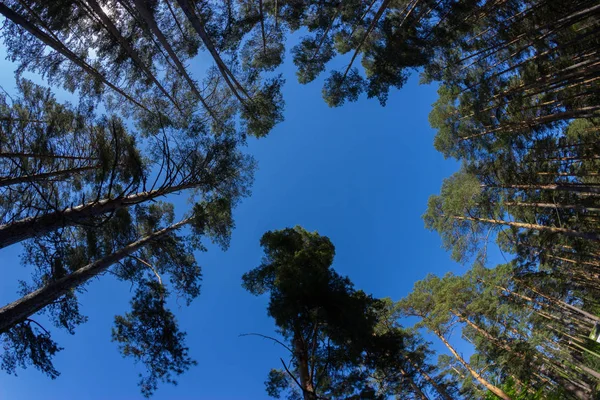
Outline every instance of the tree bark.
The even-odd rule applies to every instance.
[[[96,169],[98,166],[96,165],[83,167],[73,168],[51,172],[42,173],[30,175],[26,175],[17,177],[0,177],[0,187],[3,187],[22,183],[31,182],[43,181],[52,178],[75,174]]]
[[[311,379],[309,369],[309,360],[308,351],[301,336],[296,333],[293,340],[295,355],[298,363],[298,367],[300,378],[300,382],[304,400],[315,400],[317,399]]]
[[[600,241],[600,233],[580,232],[565,228],[557,227],[553,227],[535,224],[500,220],[483,218],[462,217],[458,216],[454,216],[450,218],[458,220],[464,220],[484,223],[488,223],[498,225],[502,225],[534,230],[551,232],[565,234],[563,235],[595,241]]]
[[[263,46],[263,52],[266,56],[266,36],[264,20],[265,19],[263,9],[263,2],[262,0],[258,0],[259,4],[260,24],[261,30],[261,34]]]
[[[360,42],[358,44],[344,72],[342,80],[346,80],[345,79],[351,69],[354,62],[359,54],[362,47],[367,40],[370,34],[383,14],[389,4],[390,0],[383,0],[383,1],[364,35]],[[412,12],[412,7],[411,9],[403,21],[405,20],[408,15]],[[416,0],[415,5],[417,4],[419,0]],[[409,5],[405,6],[408,10]]]
[[[61,211],[57,211],[37,217],[28,217],[9,224],[0,225],[0,249],[27,239],[50,232],[65,226],[72,226],[85,221],[87,219],[115,211],[119,209],[151,200],[155,198],[179,191],[192,188],[196,184],[185,184],[151,191],[138,193],[127,196],[119,197],[112,199],[105,199],[84,204]]]
[[[512,348],[501,340],[495,337],[474,323],[466,317],[452,310],[450,312],[454,315],[461,321],[466,323],[478,332],[483,336],[490,341],[494,343],[501,348],[509,352],[521,356],[523,355],[514,352]]]
[[[547,257],[561,261],[562,261],[574,264],[578,264],[587,265],[595,267],[600,267],[600,263],[585,261],[571,259],[554,255],[548,253]]]
[[[488,382],[488,381],[470,366],[457,352],[450,344],[440,332],[436,330],[434,332],[460,363],[469,371],[471,375],[487,389],[495,395],[500,398],[504,400],[512,400],[504,391]]]
[[[528,129],[538,125],[557,121],[573,119],[574,118],[593,118],[600,115],[596,112],[600,110],[600,106],[590,106],[588,107],[584,107],[580,109],[561,112],[542,116],[529,120],[524,121],[517,124],[503,124],[494,128],[485,130],[485,131],[472,135],[459,137],[459,141],[465,141],[495,133],[501,130],[505,132],[510,132],[523,129]]]
[[[555,208],[562,209],[571,209],[576,210],[582,212],[600,212],[600,208],[586,207],[578,205],[570,204],[541,203],[533,202],[506,202],[503,204],[507,206],[526,207],[549,208],[557,209]]]
[[[155,232],[137,241],[131,243],[112,254],[85,266],[66,276],[48,284],[45,286],[28,294],[20,299],[1,308],[0,309],[0,333],[6,331],[39,311],[62,296],[88,281],[107,269],[113,264],[130,255],[152,241],[158,240],[162,237],[171,232],[180,228],[193,220],[189,218],[181,221],[161,230]]]

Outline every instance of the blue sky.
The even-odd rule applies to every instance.
[[[182,328],[188,332],[188,344],[199,365],[180,377],[178,386],[162,385],[153,399],[267,399],[263,384],[270,368],[277,368],[286,352],[269,341],[254,337],[238,337],[244,333],[274,334],[274,325],[266,314],[267,297],[253,297],[241,288],[241,275],[259,264],[262,254],[258,241],[264,232],[299,225],[329,237],[336,247],[335,270],[351,278],[357,287],[380,297],[400,298],[408,293],[416,280],[424,278],[427,273],[464,272],[466,268],[453,262],[440,247],[441,242],[437,234],[425,230],[420,217],[425,210],[428,196],[439,191],[442,180],[456,170],[458,164],[441,156],[433,147],[434,132],[428,125],[427,116],[436,97],[435,87],[418,85],[416,77],[411,78],[402,91],[392,91],[385,109],[375,100],[363,99],[336,109],[329,108],[321,98],[322,79],[305,86],[297,84],[289,56],[282,70],[287,81],[284,91],[286,102],[285,121],[276,127],[268,137],[250,142],[247,150],[257,158],[259,166],[251,195],[235,211],[236,227],[227,253],[211,247],[207,253],[197,254],[204,276],[201,296],[189,307],[174,308]],[[136,383],[139,370],[130,359],[123,359],[109,337],[114,315],[128,311],[130,294],[129,285],[105,276],[90,284],[86,293],[80,297],[83,312],[90,321],[79,328],[74,337],[52,328],[53,336],[65,349],[55,357],[55,365],[62,375],[53,381],[31,368],[19,371],[17,378],[0,372],[0,399],[141,399]],[[0,283],[0,301],[4,304],[17,298],[17,279],[26,279],[28,272],[19,262],[19,246],[0,250],[0,264],[4,275]],[[0,82],[7,90],[14,87],[13,67],[4,57],[0,47]],[[186,203],[182,199],[176,202],[181,212]]]

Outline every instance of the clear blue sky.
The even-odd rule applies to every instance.
[[[275,327],[266,314],[266,297],[256,298],[241,289],[241,275],[259,264],[262,254],[258,241],[265,231],[300,225],[330,237],[336,248],[335,270],[349,276],[356,286],[379,297],[398,299],[407,294],[415,281],[424,278],[427,273],[464,272],[466,267],[455,264],[441,248],[438,234],[425,231],[421,217],[429,195],[438,192],[443,178],[448,176],[458,167],[455,162],[445,159],[432,148],[434,131],[429,127],[427,117],[436,96],[435,86],[419,86],[414,76],[402,91],[394,91],[384,109],[374,100],[363,100],[330,110],[321,97],[322,79],[304,87],[296,83],[289,55],[282,71],[287,79],[284,94],[286,101],[285,122],[277,126],[269,136],[249,144],[248,151],[255,156],[259,164],[252,195],[237,208],[235,214],[236,226],[229,251],[223,252],[214,248],[197,256],[204,275],[202,295],[190,306],[175,309],[182,329],[188,331],[188,344],[199,365],[180,377],[178,386],[162,385],[153,399],[267,399],[263,383],[271,367],[278,367],[285,353],[271,342],[255,337],[237,337],[241,333],[255,332],[273,335]],[[79,328],[74,337],[52,328],[55,339],[65,348],[54,360],[62,375],[53,382],[33,368],[19,371],[17,378],[0,372],[0,399],[141,399],[137,385],[138,369],[130,359],[123,359],[109,337],[114,315],[129,310],[129,285],[105,276],[89,285],[88,292],[80,297],[83,313],[89,316],[89,322]],[[3,275],[0,285],[0,302],[4,304],[17,298],[17,279],[26,279],[28,272],[19,262],[19,247],[0,250],[0,263]],[[14,87],[13,66],[5,60],[0,47],[0,82],[6,89]],[[185,203],[177,201],[180,211]]]

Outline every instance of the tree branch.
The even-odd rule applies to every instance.
[[[289,370],[284,361],[281,357],[280,360],[285,369],[288,374],[294,381],[299,387],[303,393],[306,391],[302,386],[298,380],[296,378]]]
[[[240,334],[239,337],[250,336],[258,336],[267,339],[271,340],[279,344],[287,350],[293,355],[294,354],[292,350],[285,344],[277,339],[269,336],[257,333],[248,333],[244,334]]]

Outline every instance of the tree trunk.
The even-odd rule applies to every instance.
[[[148,112],[150,112],[147,108],[107,80],[101,73],[91,66],[62,44],[49,36],[23,17],[2,3],[0,3],[0,14],[12,22],[26,30],[46,45],[52,48],[72,62],[116,92],[134,104]]]
[[[300,382],[304,400],[316,400],[316,396],[314,392],[314,388],[309,371],[309,361],[308,351],[301,336],[299,334],[295,334],[293,339],[295,356],[297,360],[300,378]]]
[[[266,36],[264,20],[265,19],[263,9],[263,2],[262,0],[258,0],[259,4],[260,25],[261,29],[261,34],[263,46],[263,54],[267,55],[266,54]]]
[[[0,152],[0,158],[35,158],[44,159],[75,160],[94,161],[98,161],[99,159],[95,157],[79,156],[60,155],[54,154],[40,154],[34,153],[12,152]]]
[[[542,225],[525,223],[492,219],[453,216],[452,218],[458,220],[464,220],[498,225],[502,225],[534,230],[565,234],[566,236],[577,237],[584,239],[596,241],[600,241],[600,233],[580,232],[565,228],[557,227],[551,227]]]
[[[10,116],[0,116],[0,121],[6,121],[10,123],[15,122],[36,123],[41,123],[46,124],[50,121],[35,119],[15,118],[9,115]]]
[[[512,400],[504,391],[488,382],[488,381],[470,366],[456,351],[439,331],[434,331],[434,332],[460,363],[469,371],[472,376],[486,388],[498,397],[504,400]]]
[[[574,322],[579,328],[589,330],[589,326],[584,324],[586,321],[589,325],[590,320],[587,318],[581,318],[582,314],[564,307],[558,307],[563,310],[562,319],[552,315],[546,313],[540,309],[536,309],[530,305],[529,307],[532,311],[541,316],[548,319],[556,321],[558,323],[564,322],[565,317],[564,312],[566,310],[570,311],[569,316],[574,318]],[[530,303],[537,305],[541,308],[548,307],[544,304],[539,302],[532,298],[519,293],[500,286],[496,286],[501,290],[506,292],[513,296],[517,297]],[[550,303],[553,304],[558,306],[558,303]],[[574,311],[577,317],[573,315]]]
[[[405,369],[400,368],[400,372],[403,378],[408,381],[409,385],[417,396],[422,400],[429,400],[425,395],[423,392],[409,375],[403,370]]]
[[[148,192],[143,192],[112,199],[105,199],[84,204],[61,211],[57,211],[37,217],[28,217],[9,224],[0,225],[0,249],[27,239],[53,231],[62,227],[75,225],[93,217],[116,211],[119,209],[154,199],[158,197],[197,186],[194,184],[188,184],[170,187],[165,189],[159,189]]]
[[[370,34],[383,14],[389,4],[390,0],[383,0],[383,1],[374,17],[362,39],[358,44],[344,72],[342,80],[344,80],[351,69],[353,64],[357,57],[360,52],[360,50],[368,38]],[[416,4],[420,0],[416,0]],[[408,13],[412,12],[412,8]],[[405,7],[408,8],[409,4]],[[405,18],[402,22],[404,22]]]
[[[438,393],[444,400],[453,400],[451,396],[450,396],[444,388],[436,383],[434,378],[432,377],[427,373],[416,365],[415,363],[411,362],[413,366],[423,377]]]
[[[561,261],[567,262],[569,263],[576,264],[587,265],[595,267],[600,267],[600,263],[587,261],[576,260],[558,256],[550,254],[548,254],[547,257]]]
[[[593,118],[600,115],[596,112],[600,110],[600,106],[591,106],[578,109],[561,112],[537,117],[531,120],[527,120],[516,124],[504,124],[488,130],[486,126],[486,131],[471,135],[459,137],[459,140],[464,141],[488,135],[502,130],[504,132],[511,132],[517,130],[528,129],[538,125],[557,121],[573,119],[574,118]]]
[[[323,33],[321,39],[317,45],[310,59],[311,63],[316,57],[320,51],[322,46],[327,38],[329,33],[339,14],[344,3],[340,2],[336,9],[335,13],[327,27]],[[360,23],[368,11],[368,9],[363,16],[354,26],[358,27]],[[373,0],[368,8],[370,9],[376,0]],[[356,28],[355,27],[349,36],[352,37]]]
[[[217,120],[217,119],[212,110],[206,102],[198,89],[196,84],[189,75],[185,67],[162,32],[159,28],[154,17],[151,13],[146,4],[146,0],[134,0],[137,9],[140,14],[160,43],[165,49],[170,57],[174,62],[179,72],[185,79],[193,92],[201,102],[203,106],[213,119]]]
[[[117,28],[103,10],[96,0],[85,0],[100,19],[107,30],[126,51],[134,62],[143,72],[159,89],[171,102],[176,107],[179,112],[183,114],[183,112],[175,100],[166,90],[145,64],[143,63],[135,49],[133,49],[121,34]]]
[[[574,306],[552,296],[542,293],[538,290],[526,284],[520,279],[515,279],[515,281],[522,285],[536,294],[546,299],[551,303],[563,308],[579,314],[587,318],[591,322],[595,323],[600,321],[600,317],[598,317],[581,309]]]
[[[66,176],[96,169],[98,166],[96,165],[83,167],[72,168],[56,171],[16,177],[0,177],[0,187],[3,187],[22,183],[31,182],[44,181],[53,178],[57,177]]]
[[[88,281],[107,269],[115,263],[132,254],[147,244],[160,238],[192,221],[192,218],[188,218],[161,230],[155,232],[137,241],[133,242],[110,255],[87,265],[66,276],[48,284],[45,286],[28,294],[20,299],[1,308],[0,309],[0,333],[6,331],[39,311],[62,296]]]
[[[589,388],[584,384],[579,382],[573,381],[567,377],[557,374],[554,370],[542,369],[541,372],[549,377],[558,383],[571,394],[580,400],[591,400],[592,398]],[[541,367],[544,368],[544,366]]]
[[[201,22],[194,10],[187,0],[177,0],[180,7],[184,12],[190,22],[200,37],[205,46],[215,61],[223,77],[235,96],[245,106],[245,101],[238,92],[239,88],[247,98],[250,98],[248,94],[240,84],[224,62],[210,39]]]
[[[530,207],[560,209],[571,209],[576,210],[582,212],[600,212],[600,208],[584,207],[584,206],[569,204],[542,203],[532,202],[506,202],[503,204],[507,206],[526,207]]]
[[[454,315],[461,321],[466,323],[478,332],[487,339],[495,344],[504,350],[509,351],[507,352],[513,353],[519,356],[523,356],[522,355],[514,352],[512,348],[501,340],[495,337],[471,321],[467,318],[456,312],[452,310],[450,312]]]

